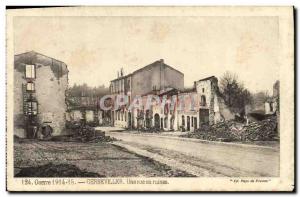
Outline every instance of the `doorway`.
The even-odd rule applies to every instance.
[[[198,129],[197,128],[197,119],[198,118],[194,117],[194,130]]]
[[[170,130],[174,130],[174,117],[171,117],[170,122]]]
[[[132,124],[131,121],[132,117],[131,116],[131,112],[128,112],[128,128],[132,128]]]
[[[187,116],[187,131],[190,131],[190,116]]]
[[[154,116],[154,124],[155,128],[159,130],[160,128],[160,119],[159,114],[156,113]]]

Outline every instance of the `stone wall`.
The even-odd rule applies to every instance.
[[[219,96],[216,97],[216,101],[215,105],[218,110],[215,111],[217,115],[216,117],[215,115],[215,123],[220,121],[227,120],[231,120],[235,118],[235,116],[233,112],[231,112],[231,111],[225,103],[224,99]]]

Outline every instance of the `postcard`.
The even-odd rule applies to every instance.
[[[27,8],[6,10],[7,20],[6,34],[7,58],[6,70],[7,116],[7,191],[106,191],[110,192],[123,191],[195,192],[210,191],[294,191],[294,161],[295,104],[294,41],[294,7],[258,7],[254,6],[168,7],[82,7]]]

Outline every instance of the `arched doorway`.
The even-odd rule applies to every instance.
[[[170,130],[174,130],[174,119],[175,119],[173,115],[170,120]]]
[[[196,131],[197,127],[197,119],[198,118],[194,117],[194,128]]]
[[[154,125],[156,129],[159,129],[160,127],[160,119],[159,114],[156,113],[154,116]]]
[[[199,127],[201,127],[203,125],[208,125],[209,123],[209,109],[201,109],[200,107],[199,112]]]
[[[167,129],[168,127],[168,117],[165,117],[164,120],[164,128]]]

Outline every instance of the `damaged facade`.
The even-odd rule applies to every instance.
[[[47,56],[46,56],[33,51],[20,54],[14,56],[14,134],[20,137],[33,138],[38,136],[36,135],[62,135],[65,131],[65,125],[67,105],[65,100],[66,98],[66,92],[68,84],[68,70],[67,65],[63,62]]]
[[[175,115],[177,121],[178,120],[176,127],[183,131],[193,131],[199,128],[204,125],[210,125],[215,124],[218,122],[227,120],[234,119],[234,115],[225,104],[224,100],[220,95],[218,87],[218,80],[215,76],[211,76],[194,82],[194,87],[178,93],[178,97],[185,98],[193,98],[189,100],[194,101],[193,106],[195,107],[190,107],[191,103],[186,103],[188,106],[177,108]],[[197,98],[199,99],[192,99]]]
[[[218,86],[218,80],[214,76],[199,80],[194,82],[193,88],[189,89],[184,89],[184,74],[165,64],[162,59],[151,64],[124,77],[122,71],[120,76],[116,79],[111,81],[110,89],[113,96],[120,94],[129,95],[129,103],[111,111],[112,125],[125,128],[150,129],[173,131],[179,130],[186,131],[193,131],[205,124],[214,124],[220,121],[228,120],[234,118],[234,114],[228,109],[219,93]],[[137,95],[142,96],[142,102],[145,103],[148,95],[157,95],[162,102],[163,98],[167,101],[162,107],[161,103],[152,105],[150,109],[140,109],[134,108],[130,111],[129,105]],[[193,104],[194,108],[180,106],[179,99],[188,97],[197,97],[201,99]],[[175,105],[171,106],[170,104],[175,95],[176,100]]]

